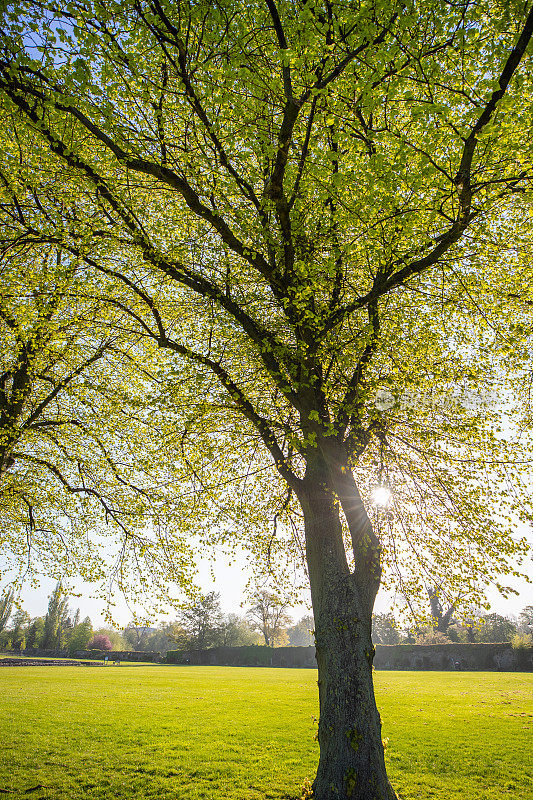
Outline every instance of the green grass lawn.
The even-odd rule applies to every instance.
[[[316,671],[310,670],[122,665],[118,667],[0,667],[0,796],[81,800],[138,798],[164,800],[292,800],[299,797],[304,780],[313,776],[318,754],[313,716],[317,714]],[[533,798],[532,740],[533,678],[531,674],[491,673],[377,672],[375,678],[384,736],[389,738],[387,760],[391,780],[402,798],[409,800],[437,798],[444,800],[525,800]]]

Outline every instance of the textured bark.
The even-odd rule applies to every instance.
[[[370,568],[365,581],[361,569],[352,574],[348,568],[336,495],[331,488],[331,472],[322,463],[307,470],[304,494],[301,499],[305,519],[306,543],[315,625],[316,650],[318,663],[320,714],[318,738],[320,747],[320,760],[313,788],[316,800],[393,800],[396,796],[389,783],[385,768],[380,719],[375,702],[372,677],[372,663],[374,650],[371,639],[371,617],[373,603],[379,582],[376,571]],[[367,516],[359,514],[359,522],[364,521],[366,542],[369,522]],[[357,531],[351,531],[353,540],[357,538]],[[369,549],[365,547],[365,557],[368,561]],[[373,549],[374,557],[379,557],[378,551]]]

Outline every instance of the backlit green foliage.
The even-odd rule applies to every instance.
[[[339,483],[350,472],[368,510],[374,485],[386,481],[394,492],[390,508],[372,513],[388,583],[410,598],[412,611],[428,584],[481,603],[484,583],[504,581],[527,551],[515,524],[532,516],[522,485],[530,453],[521,412],[514,413],[528,352],[530,264],[524,250],[531,237],[529,185],[532,175],[531,15],[522,3],[478,0],[474,3],[419,2],[247,3],[71,2],[63,9],[46,1],[7,4],[0,61],[5,136],[1,169],[6,200],[20,208],[10,223],[22,238],[55,242],[99,284],[98,295],[132,338],[168,351],[154,403],[160,415],[159,457],[187,487],[195,521],[205,519],[203,545],[249,546],[261,568],[286,568],[302,555],[302,520],[295,500],[305,468],[320,454]],[[120,400],[97,392],[100,416]],[[18,525],[18,558],[26,553]],[[193,525],[186,513],[176,525]]]

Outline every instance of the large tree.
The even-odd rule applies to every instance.
[[[220,605],[220,596],[217,592],[211,591],[197,598],[197,600],[181,610],[179,620],[188,637],[188,647],[194,649],[205,649],[221,644],[224,621]]]
[[[292,621],[287,612],[288,604],[287,600],[270,591],[264,589],[255,591],[250,598],[253,604],[246,614],[254,629],[260,632],[264,639],[265,645],[271,647],[279,646],[288,640],[286,629]]]
[[[44,649],[60,649],[65,646],[66,641],[65,634],[67,621],[69,612],[68,605],[68,596],[65,595],[62,585],[59,581],[56,585],[49,598],[48,609],[44,619],[44,633],[41,645]]]
[[[524,210],[531,178],[531,61],[527,53],[533,28],[533,10],[517,2],[359,2],[270,0],[173,3],[166,0],[71,1],[64,12],[53,0],[10,5],[4,20],[0,86],[4,95],[6,185],[17,198],[45,180],[57,199],[62,226],[43,215],[39,228],[20,219],[21,234],[59,244],[95,272],[117,282],[105,295],[129,317],[130,325],[171,353],[170,366],[178,373],[161,399],[185,410],[180,455],[210,499],[199,509],[224,522],[208,536],[227,538],[230,505],[243,523],[242,500],[226,488],[235,473],[233,452],[251,457],[246,479],[258,507],[273,497],[274,534],[248,538],[271,569],[292,521],[296,552],[301,524],[315,620],[320,702],[320,761],[313,791],[318,800],[394,798],[386,775],[379,719],[372,687],[371,613],[383,570],[409,597],[435,583],[479,601],[483,575],[506,575],[509,556],[524,554],[524,544],[512,538],[496,483],[518,489],[519,479],[496,427],[499,408],[471,407],[450,393],[504,377],[508,323],[496,327],[480,299],[484,292],[496,297],[515,260],[505,238],[528,225]],[[372,484],[394,491],[390,508],[369,514]]]

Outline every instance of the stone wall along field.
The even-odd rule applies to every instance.
[[[377,645],[375,651],[374,665],[376,669],[412,670],[527,671],[533,671],[533,648],[513,649],[509,643],[493,644],[454,644],[431,645]],[[169,651],[166,657],[167,663],[222,666],[250,666],[308,668],[316,668],[315,647],[288,647],[272,648],[264,646],[248,646],[246,647],[218,647],[207,650]]]

